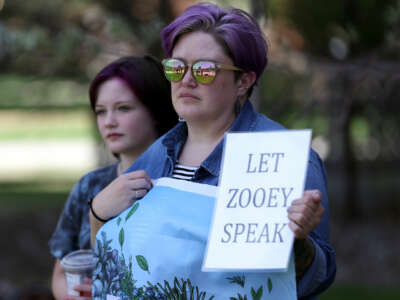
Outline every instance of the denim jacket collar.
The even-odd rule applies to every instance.
[[[179,123],[173,130],[166,134],[162,142],[167,151],[167,155],[172,161],[174,165],[177,160],[180,152],[186,140],[188,132],[186,123]],[[241,110],[228,132],[251,131],[255,126],[257,114],[255,113],[252,105],[249,100],[247,100]],[[218,177],[219,175],[221,161],[225,138],[225,136],[207,158],[202,163],[199,169],[203,169],[207,171],[213,176]]]

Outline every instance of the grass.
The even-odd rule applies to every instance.
[[[93,139],[95,135],[94,122],[89,111],[80,109],[75,111],[62,111],[58,110],[46,111],[4,110],[0,111],[0,141],[42,140],[57,139]]]
[[[39,78],[28,76],[13,74],[0,74],[0,141],[39,139],[89,139],[95,136],[95,123],[89,108],[88,89],[88,83],[83,83],[76,80],[61,78]]]

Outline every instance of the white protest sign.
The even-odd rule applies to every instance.
[[[286,271],[287,269],[293,243],[293,234],[288,225],[287,209],[293,200],[302,196],[305,182],[311,136],[311,130],[283,130],[277,131],[246,133],[228,133],[226,137],[219,186],[207,248],[202,270],[207,271],[223,270],[227,271],[240,270],[267,271]]]

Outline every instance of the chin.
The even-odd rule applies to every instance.
[[[126,147],[122,145],[111,145],[107,148],[111,151],[109,152],[120,154],[126,152],[127,147]]]
[[[183,109],[177,110],[177,114],[181,117],[186,120],[195,120],[204,119],[204,113],[200,112],[198,107],[196,108]]]

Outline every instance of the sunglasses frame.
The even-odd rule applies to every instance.
[[[182,80],[186,74],[190,66],[190,68],[192,77],[198,82],[198,83],[207,85],[213,82],[217,75],[219,70],[237,71],[244,72],[244,70],[236,66],[219,63],[213,60],[201,59],[194,61],[191,65],[186,62],[186,61],[182,59],[172,58],[167,58],[162,60],[163,70],[164,68],[164,73],[167,79],[168,80],[172,82],[178,82]],[[200,62],[210,62],[214,64],[215,66],[215,75],[212,79],[212,80],[206,83],[200,82],[196,77],[194,73],[193,66]],[[168,78],[166,68],[166,62],[170,60],[176,60],[184,63],[184,71],[181,78],[180,79],[175,81]]]

